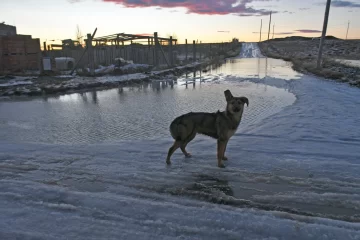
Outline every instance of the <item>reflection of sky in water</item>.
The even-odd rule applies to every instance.
[[[302,74],[298,73],[291,68],[291,63],[286,62],[282,60],[277,59],[259,58],[248,58],[244,59],[238,58],[234,58],[230,59],[227,59],[225,63],[213,69],[211,67],[208,71],[200,73],[201,75],[201,79],[205,81],[211,80],[212,81],[215,79],[221,80],[225,77],[230,75],[242,78],[252,79],[275,78],[286,80],[290,80],[297,79],[301,78]],[[188,74],[188,80],[193,78],[193,74]],[[180,79],[180,81],[186,80],[185,77],[184,79]],[[197,76],[197,81],[200,77],[200,76]]]

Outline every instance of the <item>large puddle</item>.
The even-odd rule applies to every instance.
[[[168,127],[173,118],[189,111],[215,111],[224,109],[225,103],[223,92],[230,88],[234,95],[244,95],[250,99],[250,105],[246,110],[242,126],[250,127],[255,125],[263,119],[294,103],[296,97],[285,88],[267,85],[266,82],[256,83],[247,81],[255,78],[262,79],[266,76],[286,76],[295,79],[297,74],[289,68],[285,62],[273,59],[228,59],[223,65],[203,71],[198,71],[180,78],[177,82],[170,81],[155,81],[151,83],[118,89],[91,92],[80,94],[73,94],[43,99],[39,98],[28,101],[13,101],[0,103],[0,137],[5,140],[17,142],[33,142],[74,144],[95,143],[168,137]]]

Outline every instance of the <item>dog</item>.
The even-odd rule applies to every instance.
[[[186,151],[187,144],[195,138],[196,134],[202,134],[217,139],[217,164],[219,168],[224,168],[223,160],[227,160],[225,153],[226,147],[229,140],[235,133],[241,121],[244,109],[244,105],[249,105],[249,100],[245,97],[234,97],[229,89],[223,92],[227,103],[226,110],[222,112],[218,111],[214,113],[202,112],[192,112],[179,116],[172,121],[169,128],[171,135],[175,141],[173,145],[169,148],[166,163],[171,164],[170,159],[172,155],[179,147],[185,156],[186,157],[191,157],[190,153]]]

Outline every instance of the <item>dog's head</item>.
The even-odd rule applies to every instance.
[[[245,102],[247,106],[249,105],[249,101],[248,98],[244,97],[234,97],[230,91],[231,90],[225,90],[224,93],[227,102],[227,106],[226,108],[229,113],[234,114],[238,113],[242,113],[244,108],[244,107]]]

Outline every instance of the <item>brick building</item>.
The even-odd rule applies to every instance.
[[[19,72],[29,70],[35,70],[40,71],[42,67],[41,61],[42,57],[40,46],[40,39],[33,39],[31,35],[16,35],[16,29],[11,31],[9,30],[7,35],[0,36],[0,74],[15,72]],[[2,29],[5,31],[4,28],[1,28],[4,24],[0,25],[0,31]]]

